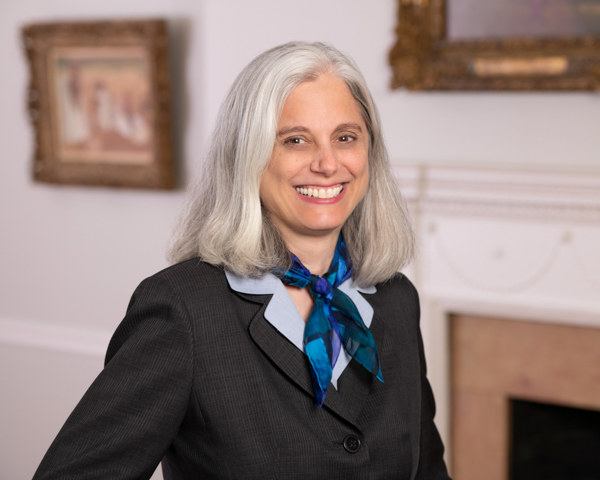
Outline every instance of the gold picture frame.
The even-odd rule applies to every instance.
[[[30,83],[28,91],[28,108],[35,135],[35,146],[32,169],[34,181],[53,183],[159,189],[174,189],[167,26],[165,20],[143,20],[137,21],[39,23],[25,26],[22,30],[22,38],[30,69]]]
[[[397,42],[389,54],[389,61],[393,69],[392,88],[404,88],[415,90],[600,90],[600,8],[596,0],[581,0],[571,4],[564,0],[555,0],[554,8],[560,3],[563,8],[583,8],[585,1],[593,19],[593,26],[598,32],[588,30],[581,34],[574,31],[552,36],[552,31],[548,34],[531,34],[523,28],[514,36],[509,31],[519,28],[507,22],[496,21],[500,27],[493,25],[496,19],[490,17],[489,25],[496,30],[504,25],[505,31],[490,35],[485,32],[463,35],[448,34],[456,21],[446,13],[454,5],[454,12],[464,12],[472,16],[472,20],[461,24],[474,32],[480,10],[494,4],[500,9],[502,0],[491,2],[479,2],[479,10],[464,8],[476,4],[465,0],[398,0]],[[519,0],[521,4],[511,3],[522,9],[527,0]]]

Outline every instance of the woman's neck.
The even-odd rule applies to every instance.
[[[289,237],[284,235],[284,240],[290,251],[299,258],[303,265],[313,274],[322,275],[328,271],[332,261],[339,235],[339,230],[323,236],[308,236],[296,237],[298,236]]]

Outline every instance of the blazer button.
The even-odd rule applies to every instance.
[[[361,444],[360,440],[357,436],[353,435],[349,435],[344,438],[343,442],[343,446],[346,451],[352,454],[357,453],[360,448]]]

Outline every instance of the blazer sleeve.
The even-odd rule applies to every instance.
[[[176,291],[159,275],[143,281],[133,295],[125,317],[112,338],[107,353],[105,367],[69,417],[43,459],[33,480],[149,479],[172,442],[184,417],[192,391],[193,363],[193,341],[188,315]]]

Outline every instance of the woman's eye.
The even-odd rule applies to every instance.
[[[350,142],[354,140],[354,137],[347,135],[341,135],[343,136],[339,137],[339,141],[342,143],[346,143]]]
[[[305,143],[305,140],[301,138],[295,137],[288,139],[284,142],[286,143],[294,145],[299,145]]]

